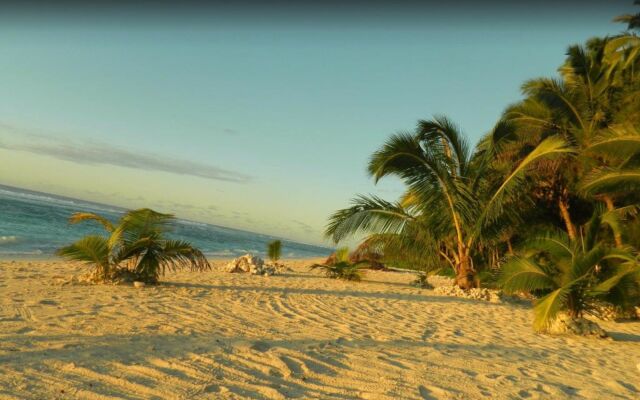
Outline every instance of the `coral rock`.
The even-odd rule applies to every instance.
[[[497,303],[501,302],[501,291],[492,290],[485,288],[473,288],[468,290],[464,290],[459,287],[455,285],[450,286],[442,286],[436,287],[434,291],[436,294],[459,297],[477,300],[482,300]]]
[[[239,257],[228,263],[225,269],[227,272],[236,273],[242,273],[251,272],[252,270],[257,271],[262,269],[264,262],[260,257],[254,256],[250,254],[246,254],[240,257]]]
[[[608,334],[595,322],[582,318],[573,318],[565,313],[562,313],[557,316],[548,329],[548,333],[555,334],[573,334],[583,336],[594,336],[600,338],[607,338]]]
[[[281,264],[265,264],[261,258],[250,254],[246,254],[232,261],[225,266],[225,271],[233,273],[250,273],[256,275],[270,276],[282,272],[286,267]]]

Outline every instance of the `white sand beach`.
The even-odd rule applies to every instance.
[[[310,260],[286,261],[295,271],[270,277],[216,271],[201,273],[184,272],[165,276],[161,286],[138,289],[131,286],[68,284],[69,277],[86,271],[83,267],[52,261],[0,262],[0,399],[485,399],[636,399],[640,397],[640,322],[600,322],[613,338],[606,340],[572,337],[552,337],[533,333],[531,306],[445,297],[409,285],[413,274],[389,272],[368,272],[364,282],[346,282],[328,279],[305,268]]]

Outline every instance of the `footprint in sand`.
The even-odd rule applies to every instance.
[[[265,352],[268,351],[271,347],[268,343],[261,341],[257,341],[250,347],[253,351],[254,350],[261,352]]]
[[[302,364],[295,360],[283,355],[279,357],[281,361],[285,364],[288,370],[285,372],[285,376],[289,376],[298,377],[302,376],[304,372],[302,368]]]
[[[432,323],[428,323],[421,337],[422,340],[426,340],[432,337],[437,332],[438,328],[436,324]]]
[[[518,393],[519,398],[525,399],[528,398],[532,397],[531,393],[525,390],[520,390]]]
[[[418,389],[419,393],[424,400],[437,400],[449,398],[451,394],[451,392],[435,386],[425,386],[421,385]]]

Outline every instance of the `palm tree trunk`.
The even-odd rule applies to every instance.
[[[605,203],[608,210],[609,211],[614,211],[615,207],[612,198],[609,196],[605,195],[603,198]],[[623,245],[622,238],[620,234],[620,233],[615,230],[613,232],[615,244],[617,248],[621,248]]]
[[[510,239],[507,239],[508,254],[511,255],[515,254],[514,253],[511,241]]]
[[[464,254],[460,256],[460,260],[457,265],[456,272],[456,276],[455,281],[456,285],[465,290],[478,287],[476,272],[472,264],[471,259],[468,254]]]
[[[561,217],[565,224],[569,238],[573,241],[576,240],[577,236],[575,227],[572,222],[569,212],[569,205],[568,200],[565,196],[561,196],[558,202]]]

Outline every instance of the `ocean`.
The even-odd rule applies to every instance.
[[[0,185],[0,259],[23,258],[32,258],[37,259],[54,257],[55,250],[88,234],[105,234],[104,230],[96,224],[89,222],[71,225],[67,221],[72,213],[80,211],[97,213],[115,222],[125,210],[121,208],[49,194]],[[173,238],[187,240],[202,250],[210,258],[231,258],[247,253],[265,257],[267,243],[277,238],[276,237],[203,223],[178,219],[169,235]],[[328,248],[281,239],[284,258],[327,257],[333,250]]]

